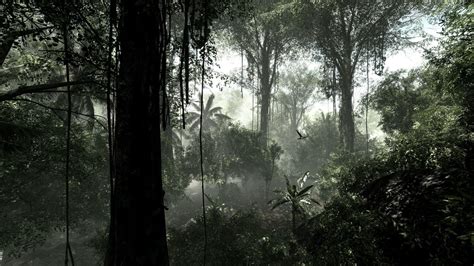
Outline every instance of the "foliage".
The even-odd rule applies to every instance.
[[[337,170],[332,177],[338,180],[338,195],[325,206],[324,211],[309,222],[306,230],[312,230],[311,243],[306,245],[318,263],[366,263],[371,262],[404,264],[416,262],[420,264],[435,263],[449,263],[464,264],[470,260],[470,254],[473,216],[472,203],[473,199],[472,194],[473,185],[463,164],[465,153],[459,145],[464,142],[463,137],[448,135],[431,135],[413,133],[389,142],[390,151],[378,155],[371,159],[358,159],[346,160],[340,167],[331,169]],[[362,243],[364,248],[360,249]]]
[[[222,124],[226,121],[232,119],[226,115],[221,113],[223,107],[213,107],[214,96],[215,97],[212,93],[208,98],[208,100],[203,105],[204,107],[202,111],[202,117],[203,115],[202,121],[203,131],[208,131],[216,128],[220,125],[218,124]],[[200,121],[200,113],[201,107],[194,103],[191,103],[191,106],[196,110],[188,113],[187,117],[190,128],[191,131],[199,129]]]
[[[315,216],[302,225],[297,231],[298,238],[300,242],[308,251],[312,256],[311,262],[315,265],[349,265],[353,264],[374,265],[388,264],[388,261],[383,256],[378,240],[390,237],[390,234],[385,234],[383,221],[374,213],[366,209],[361,199],[344,196],[334,198],[329,205],[325,205],[324,210],[321,214]]]
[[[420,75],[421,74],[414,71],[407,73],[403,73],[401,70],[386,76],[382,82],[378,85],[376,89],[370,97],[370,103],[371,107],[380,112],[382,117],[380,123],[384,131],[389,133],[398,132],[405,133],[412,129],[414,122],[414,115],[416,111],[426,108],[427,102],[426,97],[423,97],[422,92],[417,88],[415,83]]]
[[[339,141],[337,126],[335,122],[334,117],[329,114],[321,113],[321,116],[307,124],[303,129],[307,136],[307,139],[298,141],[294,158],[295,169],[300,169],[303,171],[309,171],[314,174],[319,172],[322,166],[326,164],[334,153],[338,151]]]
[[[286,191],[278,190],[273,191],[278,194],[278,198],[270,201],[269,204],[272,204],[272,210],[283,205],[287,204],[291,205],[292,221],[292,228],[294,232],[296,229],[296,216],[298,215],[304,218],[307,215],[309,206],[313,203],[320,204],[311,197],[311,191],[315,185],[310,185],[304,186],[307,180],[306,180],[308,173],[307,173],[299,179],[299,185],[291,184],[289,180],[285,175],[286,187]]]
[[[208,208],[207,219],[207,226],[213,230],[208,230],[208,236],[207,265],[239,265],[243,263],[254,265],[296,264],[304,261],[304,254],[294,241],[288,241],[292,238],[290,233],[281,222],[283,217],[273,217],[252,209],[239,211],[228,208],[224,205]],[[203,231],[202,218],[190,220],[182,229],[171,229],[169,239],[171,264],[176,265],[197,265],[202,263],[203,253]]]
[[[203,154],[204,170],[207,180],[219,183],[226,183],[228,178],[240,178],[245,182],[254,179],[264,180],[272,175],[272,167],[282,152],[280,147],[275,142],[268,147],[262,143],[261,134],[252,131],[235,124],[230,124],[226,127],[223,127],[218,131],[213,134],[207,133],[203,134]],[[198,158],[199,146],[199,139],[196,137],[186,149],[186,153],[183,159],[185,163],[184,166],[189,174],[195,177],[199,175],[199,160],[191,160],[191,158]]]
[[[345,264],[349,263],[366,264],[391,264],[402,265],[409,264],[464,265],[471,264],[474,259],[473,255],[474,215],[472,190],[474,189],[472,165],[472,129],[470,124],[466,124],[472,112],[467,101],[459,96],[468,94],[469,81],[459,82],[468,75],[464,59],[469,50],[461,53],[449,54],[463,39],[454,38],[444,44],[445,50],[449,55],[440,59],[443,63],[449,58],[449,64],[445,65],[436,60],[431,61],[427,71],[423,72],[423,96],[431,99],[424,108],[413,109],[412,127],[388,138],[387,149],[367,158],[352,157],[327,170],[334,170],[326,174],[336,181],[337,195],[325,206],[324,211],[305,224],[300,236],[312,255],[315,262],[322,264]],[[454,74],[450,68],[455,65],[462,71],[466,71],[463,75]],[[390,120],[384,120],[391,126],[398,123]],[[311,231],[310,236],[305,235],[306,230]],[[454,15],[455,21],[460,19]]]
[[[313,71],[304,65],[298,65],[291,69],[293,70],[288,70],[281,75],[280,89],[276,96],[278,100],[284,107],[284,114],[288,115],[288,119],[290,122],[290,126],[289,131],[293,132],[297,130],[306,111],[314,104],[316,87],[318,84],[318,78],[314,71]]]
[[[64,161],[63,163],[65,129],[62,121],[54,114],[30,103],[1,103],[0,108],[0,115],[6,123],[21,125],[21,133],[15,133],[6,140],[19,144],[12,149],[2,151],[0,178],[4,184],[0,189],[0,213],[2,213],[0,229],[0,248],[5,249],[8,256],[16,256],[43,243],[47,235],[55,230],[63,230],[65,224],[63,219],[64,201]],[[71,204],[70,208],[72,225],[76,227],[87,218],[99,221],[106,219],[108,191],[107,170],[104,136],[105,132],[100,127],[90,132],[79,119],[74,122],[71,152],[72,157],[70,187],[71,191]]]

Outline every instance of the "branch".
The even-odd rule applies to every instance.
[[[43,31],[48,29],[55,28],[51,26],[47,26],[49,27],[45,27],[33,29],[28,29],[15,31],[11,32],[5,36],[3,40],[0,43],[0,66],[2,65],[10,50],[16,38]]]
[[[22,101],[30,103],[35,104],[46,109],[48,109],[54,112],[56,116],[57,116],[62,120],[64,121],[62,117],[58,114],[56,113],[57,111],[62,112],[66,112],[69,110],[65,109],[48,106],[44,104],[34,101],[27,99],[18,98],[13,100],[18,101]],[[86,114],[74,111],[70,112],[75,115],[80,116],[92,119],[102,127],[107,130],[107,127],[97,118],[101,118],[105,120],[108,119],[104,117],[99,115],[94,115]]]
[[[48,90],[62,87],[93,83],[93,81],[91,80],[84,80],[82,81],[63,82],[57,83],[45,84],[26,86],[21,86],[16,89],[1,93],[0,94],[0,102],[5,101],[12,100],[16,97],[24,94],[33,93],[39,93]]]

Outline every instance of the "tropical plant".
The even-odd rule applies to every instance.
[[[268,199],[268,193],[271,181],[272,181],[274,175],[275,169],[275,164],[276,162],[284,152],[281,146],[276,143],[277,142],[272,141],[272,142],[268,148],[269,154],[270,155],[271,167],[269,174],[265,178],[265,187],[266,185],[265,192],[265,199]]]
[[[222,111],[222,107],[214,107],[213,104],[215,96],[213,93],[208,98],[206,102],[202,111],[202,125],[203,131],[209,131],[214,128],[217,128],[220,122],[232,119],[226,115],[221,113]],[[190,126],[190,130],[193,131],[199,128],[200,122],[201,111],[201,107],[195,103],[190,103],[195,110],[194,112],[189,112],[186,118],[188,119],[188,123]],[[201,98],[201,95],[198,96]]]
[[[315,199],[311,198],[311,190],[313,189],[314,185],[303,186],[306,181],[305,176],[309,173],[305,173],[298,185],[291,184],[287,176],[285,176],[286,186],[286,191],[280,190],[273,191],[278,194],[279,198],[269,201],[269,204],[273,204],[272,206],[272,210],[281,206],[285,204],[291,204],[292,224],[292,229],[294,233],[296,230],[296,216],[299,215],[304,217],[307,213],[307,206],[311,205],[311,202],[319,204]]]

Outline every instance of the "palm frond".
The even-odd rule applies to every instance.
[[[218,114],[214,114],[215,117],[223,120],[231,120],[232,118],[224,114],[216,113]]]
[[[191,105],[196,111],[200,112],[200,108],[201,110],[200,106],[195,103],[191,103]]]
[[[211,115],[217,113],[221,112],[223,108],[218,106],[219,107],[214,107],[208,110]]]
[[[318,201],[312,198],[310,198],[310,201],[320,206],[322,206]]]
[[[311,186],[308,186],[303,189],[297,193],[297,196],[303,195],[314,187],[314,185],[309,185]]]
[[[272,210],[284,204],[290,202],[285,198],[279,200],[272,206]]]
[[[213,99],[214,101],[215,95],[213,94],[211,94],[208,99],[205,107],[206,112],[209,112],[210,111],[213,104]]]

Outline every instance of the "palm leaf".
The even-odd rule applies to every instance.
[[[200,120],[198,119],[194,121],[189,128],[190,131],[194,131],[195,130],[199,127],[200,123]]]
[[[228,120],[232,119],[232,118],[224,114],[216,113],[218,114],[214,114],[215,117],[223,120]]]
[[[201,110],[200,106],[195,103],[191,103],[191,104],[194,108],[196,111],[200,112],[200,108]]]
[[[322,206],[319,202],[312,198],[310,198],[310,201],[320,206]]]
[[[285,198],[279,200],[272,206],[272,210],[284,204],[290,202]]]
[[[208,110],[210,114],[213,114],[221,112],[223,108],[221,107],[215,107],[213,108],[209,110]]]
[[[300,196],[305,194],[307,192],[315,186],[313,185],[309,185],[311,186],[308,186],[303,189],[296,194],[296,196]]]
[[[213,104],[214,96],[215,98],[214,94],[211,94],[208,99],[206,104],[205,111],[208,112],[210,111]]]

